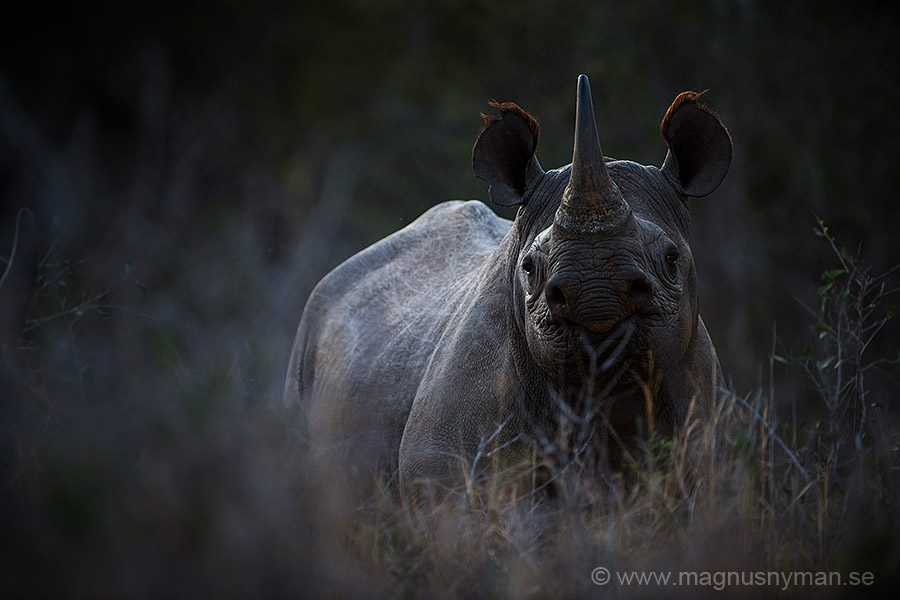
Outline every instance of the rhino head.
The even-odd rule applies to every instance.
[[[702,354],[704,363],[718,363],[699,316],[694,261],[688,244],[689,224],[687,198],[708,195],[721,183],[731,162],[732,138],[714,112],[698,103],[698,93],[686,92],[677,97],[662,120],[661,131],[669,150],[661,168],[605,158],[599,140],[587,76],[581,75],[578,81],[574,152],[571,166],[544,172],[535,156],[539,132],[536,120],[513,104],[498,105],[500,116],[489,118],[472,152],[475,174],[489,182],[491,201],[504,206],[520,206],[513,228],[519,239],[510,262],[516,321],[532,358],[563,397],[610,396],[634,389],[635,380],[669,370],[681,373],[709,366],[691,364]]]

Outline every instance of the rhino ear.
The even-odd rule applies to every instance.
[[[701,93],[683,92],[673,102],[662,121],[660,131],[669,148],[662,171],[678,182],[687,196],[697,197],[709,194],[719,186],[728,171],[732,156],[732,141],[729,133],[716,113],[697,101]]]
[[[535,155],[539,137],[539,128],[537,120],[514,103],[502,103],[490,102],[491,106],[498,110],[498,115],[494,116],[483,115],[485,124],[476,141],[473,151],[473,170],[476,176],[490,183],[489,195],[493,203],[506,207],[525,203],[524,195],[532,179],[543,173]]]

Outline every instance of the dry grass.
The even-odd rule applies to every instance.
[[[376,486],[369,500],[327,517],[322,534],[333,543],[326,556],[358,574],[359,580],[384,595],[510,597],[589,596],[599,591],[591,579],[592,569],[603,566],[618,574],[633,571],[680,572],[841,571],[845,578],[854,570],[889,575],[856,545],[896,530],[894,493],[897,489],[896,430],[872,443],[895,456],[874,466],[861,456],[837,469],[835,463],[810,460],[825,440],[813,435],[805,445],[794,446],[778,434],[770,401],[759,394],[751,398],[728,395],[712,420],[692,420],[674,440],[651,439],[627,473],[596,477],[585,474],[556,473],[557,495],[507,495],[494,479],[474,484],[433,507],[410,509],[382,486]],[[614,580],[605,587],[629,596],[643,592],[655,595],[665,590],[660,586],[621,585]],[[773,594],[773,588],[729,586],[728,596]],[[799,587],[789,595],[837,594],[842,590]],[[667,595],[680,591],[689,598],[714,588],[665,589]],[[327,584],[339,586],[347,581],[335,579]],[[729,433],[719,436],[725,422]]]
[[[81,338],[77,324],[88,313],[118,312],[112,293],[77,295],[63,284],[71,264],[45,262],[40,315],[34,317],[11,402],[4,397],[1,455],[4,485],[0,490],[0,589],[5,596],[84,597],[538,597],[768,595],[832,597],[888,589],[900,564],[898,510],[900,421],[886,398],[874,398],[867,387],[874,378],[898,373],[895,358],[869,355],[870,342],[893,316],[891,286],[837,246],[823,225],[821,234],[835,250],[841,268],[827,271],[813,310],[817,343],[795,355],[773,353],[770,366],[804,372],[816,403],[785,420],[787,402],[764,390],[742,395],[725,389],[711,414],[693,409],[671,440],[653,434],[636,448],[622,473],[598,469],[578,451],[561,458],[558,448],[522,468],[507,467],[486,480],[472,475],[462,488],[429,505],[412,508],[398,498],[393,478],[372,481],[309,450],[296,409],[275,409],[280,373],[267,374],[253,344],[227,355],[204,352],[192,358],[193,344],[152,323],[143,333],[146,356],[118,357],[116,374],[98,369],[93,342],[116,354],[108,338]],[[787,583],[782,579],[749,585],[729,584],[725,576],[798,573],[871,573],[875,583],[861,588]],[[619,577],[641,572],[674,578],[694,573],[697,584],[621,583]],[[535,464],[553,482],[532,493],[523,491],[522,478],[535,478]],[[595,568],[609,568],[611,581],[600,587],[591,580]],[[144,294],[129,270],[122,284]],[[234,339],[237,332],[225,328],[216,339]],[[134,350],[121,332],[115,340]]]

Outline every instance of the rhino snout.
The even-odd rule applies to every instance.
[[[643,270],[638,267],[633,267],[616,273],[602,281],[586,282],[579,282],[562,274],[553,275],[547,283],[544,292],[547,305],[551,313],[556,319],[569,322],[586,328],[596,333],[605,333],[620,322],[651,304],[653,293],[652,284]]]

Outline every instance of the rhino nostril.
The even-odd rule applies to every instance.
[[[568,304],[566,296],[562,288],[558,285],[549,281],[545,290],[545,296],[548,306],[552,312],[558,316],[562,316],[567,312]]]
[[[628,301],[634,310],[638,310],[646,306],[651,302],[653,293],[652,286],[647,276],[642,272],[635,272],[627,278],[627,290],[626,292]]]

